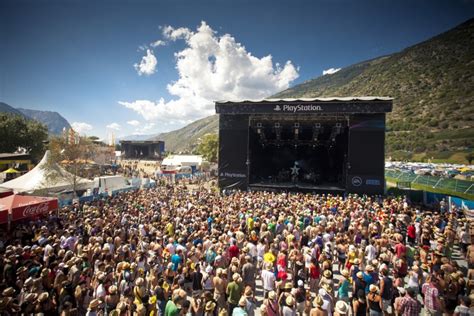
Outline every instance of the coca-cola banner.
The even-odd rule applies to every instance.
[[[8,197],[0,199],[0,214],[5,213],[7,214],[11,211],[11,220],[14,221],[46,214],[53,210],[58,209],[58,200],[55,198],[32,196],[13,195]],[[2,217],[0,216],[0,224]]]

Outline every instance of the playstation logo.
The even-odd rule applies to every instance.
[[[276,105],[274,109],[274,111],[281,111],[281,109],[280,105]]]

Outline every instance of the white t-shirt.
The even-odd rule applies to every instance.
[[[274,273],[272,272],[267,270],[263,270],[261,274],[263,284],[263,288],[266,290],[270,291],[275,289],[275,283],[276,279]]]

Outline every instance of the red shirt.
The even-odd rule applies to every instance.
[[[408,226],[407,234],[409,236],[407,237],[414,238],[416,237],[416,230],[414,225],[412,225]]]
[[[235,245],[233,245],[229,247],[228,251],[230,260],[235,257],[238,257],[239,255],[239,248]]]
[[[401,258],[405,256],[406,252],[406,246],[401,243],[399,243],[395,245],[395,250],[397,257],[397,258]]]

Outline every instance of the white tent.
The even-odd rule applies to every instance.
[[[48,149],[40,162],[29,172],[19,177],[1,184],[0,185],[0,189],[7,189],[12,190],[16,193],[33,193],[37,191],[45,191],[49,193],[65,191],[70,191],[73,189],[74,175],[68,172],[56,163],[49,162],[50,158],[50,153]],[[76,186],[76,190],[85,190],[93,187],[93,181],[76,176],[75,178]]]

